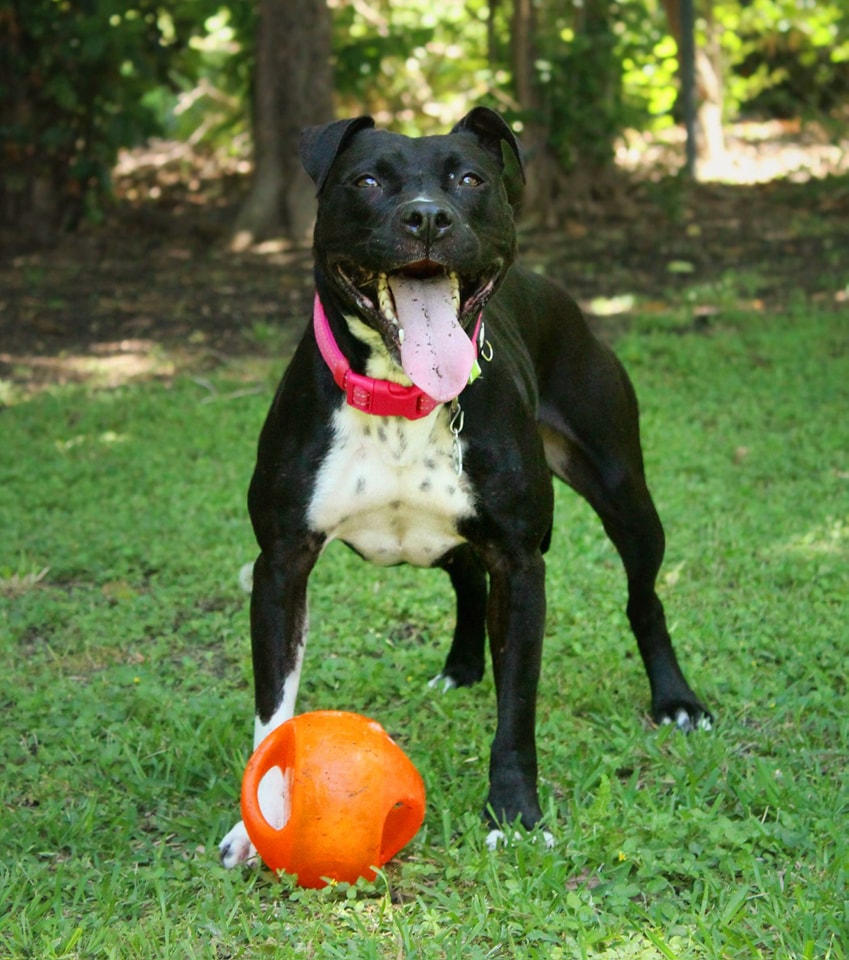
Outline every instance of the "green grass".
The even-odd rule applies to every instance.
[[[556,846],[526,842],[490,855],[479,820],[494,713],[491,679],[472,690],[436,695],[424,684],[441,666],[453,620],[447,579],[437,572],[369,568],[336,544],[323,558],[311,583],[312,635],[299,709],[342,708],[373,715],[400,741],[420,770],[428,789],[428,815],[420,833],[375,883],[304,891],[261,870],[225,872],[217,865],[216,844],[235,819],[239,781],[252,731],[246,601],[236,576],[255,551],[243,504],[258,430],[272,391],[246,396],[235,366],[203,385],[187,377],[106,391],[67,386],[0,411],[0,745],[3,854],[0,860],[0,958],[465,958],[845,958],[849,925],[846,651],[849,580],[849,350],[846,316],[799,303],[786,317],[727,312],[705,337],[653,316],[617,345],[641,393],[648,472],[669,538],[661,589],[682,661],[695,687],[719,715],[715,732],[685,737],[646,722],[647,688],[623,614],[623,581],[617,560],[592,512],[568,491],[559,491],[557,533],[548,561],[549,619],[539,706],[541,797]]]

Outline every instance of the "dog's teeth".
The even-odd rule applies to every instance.
[[[398,320],[395,312],[394,305],[388,282],[387,274],[381,273],[378,278],[378,305],[381,312],[386,319],[391,323],[396,326],[398,325]]]
[[[460,282],[459,277],[455,272],[451,272],[449,276],[451,284],[451,294],[452,304],[459,315],[461,305],[460,288]]]
[[[398,327],[398,336],[399,344],[403,344],[405,337],[405,332],[402,327]]]

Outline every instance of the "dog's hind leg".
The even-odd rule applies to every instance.
[[[678,663],[667,627],[664,609],[655,589],[656,579],[663,558],[665,543],[663,528],[642,476],[620,478],[611,483],[597,508],[606,532],[616,547],[625,567],[628,583],[627,615],[636,639],[650,684],[652,704],[652,716],[656,723],[674,722],[685,732],[699,727],[710,728],[711,716],[692,691]]]
[[[431,686],[446,691],[455,687],[470,686],[480,681],[484,671],[487,603],[487,576],[485,567],[475,551],[469,544],[462,544],[440,560],[438,565],[448,573],[456,598],[456,621],[453,639],[443,670],[429,682]]]
[[[555,407],[549,400],[543,403],[541,433],[551,471],[580,493],[597,512],[625,567],[628,585],[627,614],[639,648],[650,685],[652,718],[658,723],[674,722],[684,730],[710,726],[712,717],[693,692],[679,667],[666,623],[664,608],[654,588],[665,550],[664,532],[645,480],[640,440],[636,399],[629,380],[610,353],[606,354],[606,367],[609,377],[585,385],[581,398],[560,396]],[[563,392],[582,389],[573,381]],[[561,411],[569,411],[568,420]]]

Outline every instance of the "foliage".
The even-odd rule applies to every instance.
[[[488,10],[487,0],[471,0],[463,5],[447,0],[408,0],[403,5],[390,0],[372,0],[368,5],[346,4],[336,5],[334,20],[334,66],[337,94],[345,113],[370,112],[383,123],[391,123],[404,132],[423,132],[456,121],[472,101],[482,98],[497,81],[488,59],[486,21]]]
[[[571,169],[580,157],[597,168],[612,161],[614,139],[627,125],[645,129],[648,123],[650,105],[657,109],[657,96],[663,97],[663,79],[667,90],[672,89],[677,62],[666,57],[663,74],[658,72],[656,52],[665,37],[665,24],[660,16],[650,17],[644,0],[594,0],[590,3],[543,3],[538,7],[537,41],[539,53],[536,78],[542,106],[540,119],[551,132],[551,143],[565,169]],[[646,86],[644,69],[651,62],[652,83]]]
[[[248,133],[249,100],[254,62],[254,37],[257,26],[255,5],[235,2],[225,7],[214,0],[202,0],[205,17],[189,39],[187,54],[171,65],[167,85],[154,87],[145,101],[154,108],[159,129],[165,136],[194,143],[203,142],[217,146],[239,144],[240,135]]]
[[[457,118],[471,101],[485,99],[517,121],[541,121],[552,130],[553,143],[565,167],[572,166],[576,143],[600,163],[610,158],[612,138],[624,128],[655,129],[674,123],[678,89],[677,51],[659,0],[596,0],[592,3],[542,0],[535,5],[537,46],[536,79],[541,101],[541,116],[528,115],[516,101],[511,70],[511,3],[493,6],[491,31],[487,31],[488,4],[475,0],[461,6],[448,0],[408,0],[402,5],[383,0],[363,4],[342,4],[335,8],[336,89],[344,112],[371,112],[405,130],[429,131]],[[849,4],[846,0],[801,4],[793,0],[716,0],[697,22],[697,41],[705,45],[717,36],[725,71],[725,106],[729,118],[752,108],[774,114],[807,114],[839,107],[849,99]],[[602,12],[601,29],[588,24],[588,8]]]
[[[166,4],[158,0],[87,0],[86,4],[65,0],[6,1],[0,19],[7,36],[8,59],[0,70],[0,145],[4,162],[2,179],[7,205],[14,205],[16,193],[25,206],[24,193],[35,180],[56,195],[50,204],[59,216],[70,222],[97,209],[108,189],[109,174],[118,150],[161,130],[162,90],[179,88],[182,78],[190,77],[193,87],[199,76],[200,51],[191,43],[220,5],[214,0],[185,0]]]
[[[377,883],[304,892],[261,871],[227,873],[217,866],[214,845],[236,817],[238,780],[251,734],[246,598],[237,589],[237,569],[254,555],[242,498],[272,380],[263,397],[246,395],[238,366],[225,367],[202,385],[188,377],[110,390],[60,386],[4,410],[0,484],[0,622],[2,802],[6,847],[0,871],[0,955],[11,960],[250,958],[269,956],[452,958],[756,960],[846,956],[849,787],[846,780],[845,584],[849,562],[849,495],[845,424],[847,402],[845,315],[803,300],[781,315],[742,312],[731,301],[705,335],[694,333],[686,306],[647,314],[618,345],[641,395],[648,470],[669,536],[661,589],[683,661],[696,687],[719,715],[714,733],[689,737],[649,729],[642,715],[648,694],[625,620],[622,570],[590,509],[559,487],[555,539],[548,559],[549,615],[539,712],[542,795],[557,845],[522,843],[490,855],[478,820],[493,716],[493,683],[436,696],[424,682],[440,668],[452,622],[448,585],[440,571],[376,570],[335,544],[323,557],[311,582],[312,628],[300,708],[344,707],[374,715],[396,736],[422,772],[430,795],[424,829]]]
[[[53,192],[48,209],[67,223],[99,212],[108,193],[110,173],[117,151],[155,133],[231,146],[247,130],[255,28],[255,7],[235,0],[85,0],[0,0],[0,27],[7,54],[0,63],[0,215],[14,223],[22,211],[37,215],[46,188]],[[598,164],[610,160],[613,137],[625,127],[648,128],[671,123],[677,92],[677,56],[659,0],[541,0],[535,5],[539,117],[516,101],[510,45],[512,6],[479,0],[415,0],[333,1],[336,82],[340,113],[370,112],[408,133],[443,129],[475,101],[487,100],[518,122],[540,120],[552,131],[552,143],[565,167],[573,164],[576,145]],[[725,65],[726,108],[730,117],[749,108],[784,115],[845,108],[849,89],[849,0],[798,3],[794,0],[716,0],[698,26],[701,43],[716,35]]]
[[[712,15],[719,29],[720,46],[726,66],[726,107],[732,117],[741,110],[756,108],[772,116],[793,116],[822,113],[845,105],[849,96],[849,3],[845,0],[832,0],[800,3],[796,0],[753,0],[749,4],[735,0],[714,0]],[[702,19],[700,27],[703,43],[706,23]]]

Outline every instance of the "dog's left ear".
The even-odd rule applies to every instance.
[[[504,181],[510,203],[514,206],[519,202],[525,182],[524,167],[520,146],[510,127],[501,115],[492,109],[480,106],[475,108],[457,123],[451,132],[467,131],[473,133],[482,145],[498,156],[503,165]]]
[[[302,131],[300,139],[300,156],[303,167],[316,184],[318,194],[322,190],[333,162],[355,134],[361,130],[374,127],[374,121],[369,115],[356,118],[331,122],[327,124],[307,128]]]

